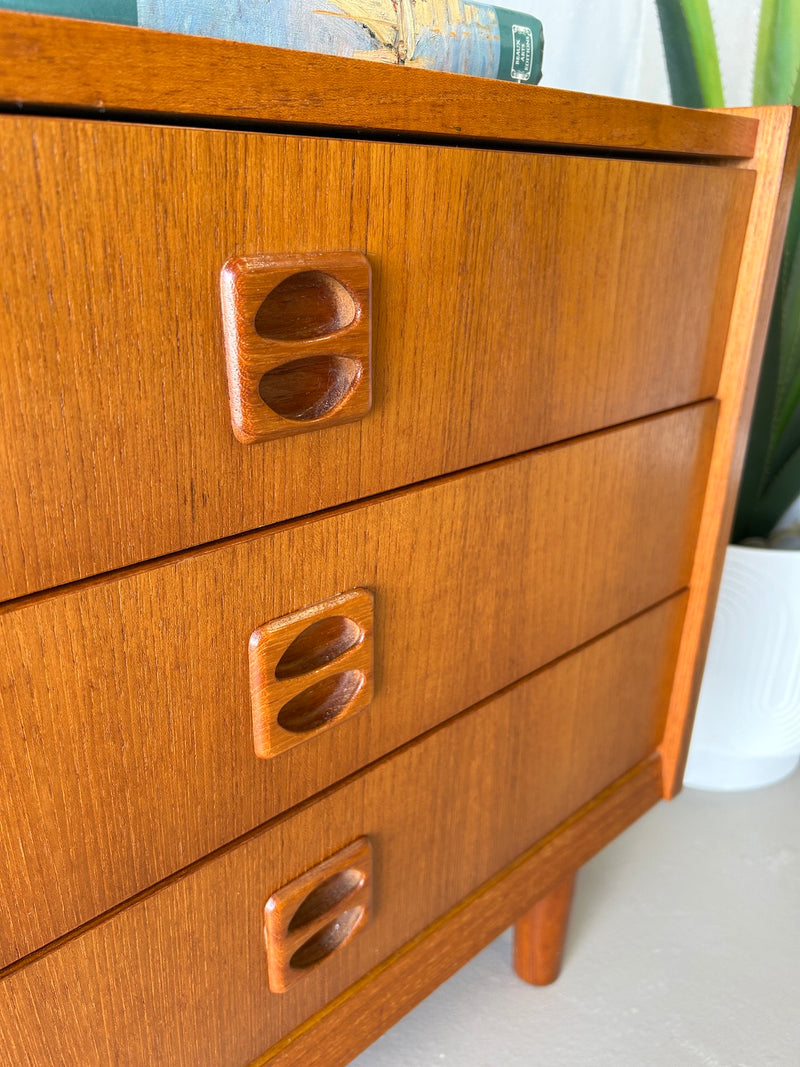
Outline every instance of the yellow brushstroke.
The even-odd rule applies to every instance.
[[[414,65],[415,54],[420,31],[425,30],[440,33],[447,27],[448,36],[456,37],[457,33],[451,28],[457,24],[469,24],[478,20],[479,12],[475,5],[463,3],[459,0],[394,0],[342,0],[338,10],[316,10],[315,14],[348,19],[364,27],[376,39],[380,48],[355,51],[354,56],[390,63]]]

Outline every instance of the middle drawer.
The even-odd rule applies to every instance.
[[[687,584],[716,416],[716,402],[708,402],[253,535],[9,606],[0,616],[0,746],[0,854],[6,874],[0,906],[0,965],[9,963],[266,820]],[[374,696],[368,707],[317,732],[271,759],[256,759],[253,746],[248,648],[252,632],[270,621],[358,587],[374,596]]]

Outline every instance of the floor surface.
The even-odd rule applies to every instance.
[[[562,975],[552,987],[538,989],[525,985],[510,970],[511,934],[506,932],[353,1062],[358,1067],[528,1067],[800,1067],[800,772],[783,782],[751,793],[725,794],[686,790],[671,804],[660,804],[587,865],[579,875]]]

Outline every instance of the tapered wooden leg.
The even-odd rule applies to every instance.
[[[519,977],[533,985],[546,985],[555,981],[559,974],[575,881],[574,873],[557,885],[528,912],[516,922],[514,937],[514,968]]]

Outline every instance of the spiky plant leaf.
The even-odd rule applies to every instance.
[[[758,390],[736,513],[734,541],[749,536],[767,536],[777,519],[800,493],[800,195],[798,191],[791,212]],[[722,89],[716,48],[707,0],[657,0],[673,102],[690,106],[722,106]],[[800,0],[762,0],[754,83],[754,104],[800,103]]]
[[[800,482],[800,449],[791,454],[785,463],[770,480],[758,500],[755,515],[755,526],[760,531],[758,536],[767,536],[791,504],[797,499]]]
[[[797,87],[797,76],[800,69],[800,0],[762,0],[753,86],[753,103],[757,105],[797,102],[793,97]]]
[[[770,433],[774,410],[774,400],[777,377],[777,359],[770,358],[771,353],[777,351],[780,340],[780,315],[774,307],[770,322],[764,358],[761,369],[736,508],[732,538],[735,543],[748,537],[765,536],[770,532],[761,529],[758,504],[764,489],[769,455]]]
[[[784,245],[781,283],[777,298],[776,309],[780,316],[780,333],[776,351],[769,351],[769,357],[777,361],[775,400],[775,409],[770,429],[770,453],[776,452],[780,438],[785,432],[793,411],[800,403],[800,234],[791,234],[794,243]],[[796,198],[793,208],[793,214],[800,213],[800,201]]]
[[[724,107],[724,98],[714,29],[707,0],[656,0],[673,103],[693,107]]]

